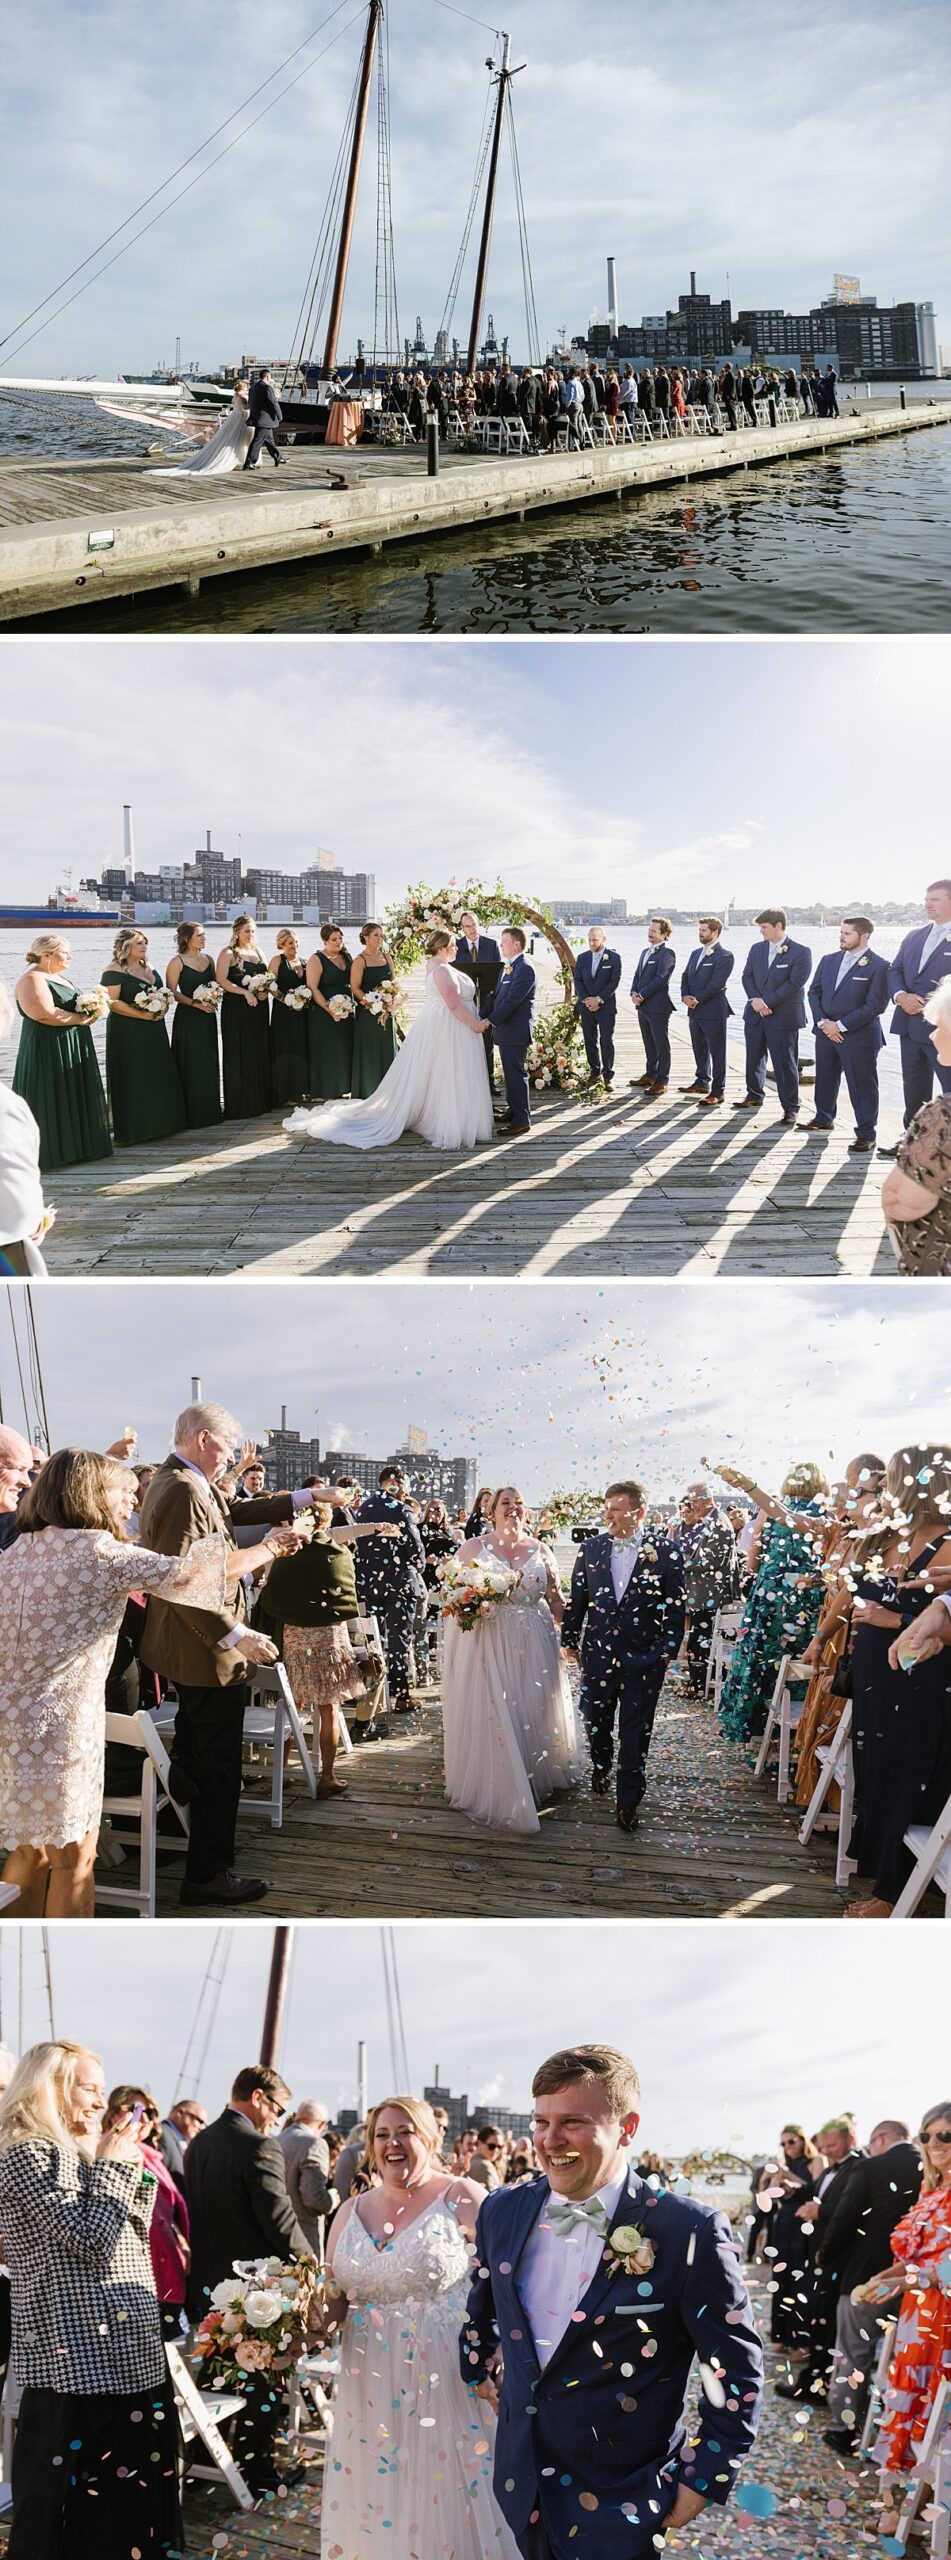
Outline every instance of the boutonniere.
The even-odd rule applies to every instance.
[[[857,969],[867,969],[869,962],[867,956],[859,959],[855,965]]]
[[[608,2234],[603,2260],[612,2277],[622,2274],[629,2279],[634,2275],[647,2275],[654,2267],[655,2253],[653,2245],[638,2226],[621,2224]]]

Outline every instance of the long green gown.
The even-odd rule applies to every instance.
[[[189,1003],[175,1003],[170,1048],[178,1072],[184,1098],[188,1126],[197,1128],[215,1125],[222,1120],[218,1019],[218,1008],[196,1009]],[[178,980],[178,990],[184,998],[192,998],[200,984],[216,984],[214,964],[210,958],[198,969],[183,959]]]
[[[338,1023],[315,1002],[308,1018],[310,1051],[311,1098],[329,1100],[351,1094],[354,1039],[354,1014]],[[336,995],[351,995],[348,965],[338,963],[320,953],[320,989],[327,1003]]]
[[[77,1162],[99,1160],[112,1154],[106,1100],[90,1025],[79,1023],[67,1030],[47,1028],[24,1015],[20,1007],[21,1029],[12,1089],[27,1102],[40,1129],[40,1169],[50,1172]],[[75,1009],[78,990],[66,979],[49,979],[48,984],[57,1010],[71,1013]]]
[[[165,1016],[144,1017],[141,1024],[110,1013],[106,1029],[106,1075],[115,1145],[128,1146],[165,1139],[180,1133],[187,1125],[185,1101],[179,1074],[172,1056]],[[147,981],[116,966],[102,972],[102,984],[130,1007],[141,992],[161,989],[164,983],[158,973],[151,969]]]
[[[821,1574],[827,1517],[816,1503],[797,1504],[799,1514],[816,1517],[815,1537],[785,1520],[769,1522],[762,1535],[759,1565],[745,1610],[742,1627],[723,1686],[719,1715],[722,1728],[729,1737],[743,1744],[763,1733],[781,1659],[787,1652],[798,1658],[815,1634],[825,1595]]]
[[[290,1009],[282,1000],[292,990],[306,985],[306,970],[303,962],[294,967],[281,952],[277,969],[278,995],[273,1004],[271,1020],[272,1060],[276,1100],[281,1103],[299,1104],[311,1094],[309,1054],[309,1016],[313,1008],[310,1004],[298,1012]]]
[[[275,1098],[268,1003],[259,1002],[253,1007],[225,994],[222,1003],[222,1043],[225,1120],[258,1117],[273,1108]],[[231,984],[240,985],[266,970],[266,961],[258,954],[233,956],[228,973]]]
[[[390,1017],[378,1018],[365,1010],[357,1001],[353,1040],[352,1091],[353,1098],[369,1098],[377,1089],[397,1054],[398,1042],[395,1021]],[[377,964],[368,964],[363,971],[363,992],[368,993],[394,978],[393,968],[387,960]]]

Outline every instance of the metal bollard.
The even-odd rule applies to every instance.
[[[439,451],[439,428],[438,415],[432,414],[427,421],[427,473],[429,477],[438,476],[440,464]]]
[[[902,384],[899,394],[901,409],[905,410],[907,406],[906,388]]]

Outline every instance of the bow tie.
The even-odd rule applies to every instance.
[[[563,2199],[552,2198],[545,2217],[551,2229],[561,2236],[567,2236],[575,2223],[587,2223],[603,2235],[608,2231],[608,2215],[605,2207],[596,2195],[582,2202],[576,2203]]]
[[[612,1549],[616,1552],[628,1552],[637,1545],[637,1538],[633,1536],[627,1538],[615,1537],[611,1538]]]

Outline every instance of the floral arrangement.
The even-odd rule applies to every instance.
[[[585,1091],[589,1098],[597,1098],[604,1090],[599,1086],[588,1089],[589,1069],[580,1034],[576,1005],[573,997],[563,1001],[536,1021],[533,1038],[526,1060],[527,1072],[537,1092],[552,1088],[576,1097]]]
[[[618,2225],[608,2234],[603,2259],[612,2279],[622,2274],[628,2278],[650,2274],[655,2262],[655,2251],[652,2243],[638,2225]]]
[[[455,1620],[462,1632],[471,1632],[483,1618],[490,1616],[496,1607],[513,1599],[520,1582],[520,1573],[485,1555],[464,1563],[455,1558],[447,1559],[439,1568],[437,1577],[441,1592],[441,1615]]]
[[[136,994],[134,1000],[134,1007],[155,1018],[162,1018],[167,1014],[171,1001],[170,993],[164,988],[144,988]]]
[[[355,1013],[355,1002],[352,996],[344,993],[340,993],[333,996],[329,1001],[327,1008],[334,1022],[340,1024],[349,1019]]]
[[[282,1002],[286,1008],[298,1013],[312,1002],[311,990],[302,984],[292,989],[283,997]]]
[[[105,989],[101,985],[90,990],[81,992],[78,996],[74,1010],[77,1016],[87,1022],[92,1022],[103,1018],[107,1011],[108,1001]]]
[[[405,991],[394,981],[386,981],[364,997],[365,1008],[382,1024],[387,1020],[397,1016]]]
[[[277,994],[277,981],[269,970],[265,970],[247,977],[244,982],[246,992],[250,992],[257,997],[265,997]]]
[[[531,920],[531,912],[497,880],[493,888],[472,879],[462,883],[454,881],[436,890],[423,883],[409,890],[405,899],[385,913],[384,928],[386,946],[398,968],[409,969],[419,962],[428,935],[443,926],[458,934],[464,913],[475,913],[484,925],[513,924],[522,925]]]
[[[538,1519],[539,1533],[557,1534],[594,1519],[600,1522],[603,1512],[603,1492],[586,1486],[581,1486],[570,1490],[558,1488],[539,1510]]]
[[[212,1010],[217,1008],[222,998],[222,991],[216,979],[208,978],[201,981],[195,989],[191,1000],[195,1005]]]
[[[287,2372],[305,2351],[319,2282],[316,2264],[306,2257],[290,2265],[273,2256],[253,2266],[250,2273],[236,2274],[217,2285],[211,2295],[211,2307],[197,2329],[197,2351],[201,2359],[201,2381],[241,2387],[250,2374]]]

